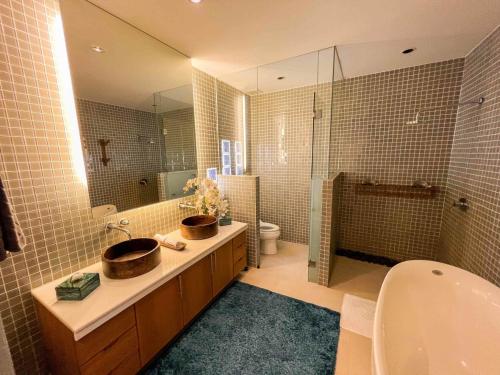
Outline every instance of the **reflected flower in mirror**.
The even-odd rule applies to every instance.
[[[194,190],[194,198],[193,203],[199,214],[210,215],[217,217],[223,217],[227,214],[229,207],[228,201],[222,197],[218,188],[216,181],[206,178],[199,177],[188,180],[183,188],[184,192]]]

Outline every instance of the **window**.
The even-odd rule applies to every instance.
[[[235,155],[235,174],[238,175],[243,175],[244,172],[243,161],[242,143],[239,141],[235,141],[234,145]]]
[[[232,174],[231,167],[231,145],[229,140],[222,140],[221,143],[221,153],[222,171],[222,175],[230,175]]]
[[[217,179],[217,168],[207,168],[206,173],[207,178],[216,181]]]

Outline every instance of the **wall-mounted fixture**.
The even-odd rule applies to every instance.
[[[484,97],[480,97],[476,100],[472,100],[461,102],[459,102],[459,106],[464,105],[481,105],[485,102],[485,98]]]
[[[109,162],[111,159],[107,157],[106,147],[110,142],[110,140],[100,139],[99,138],[99,142],[101,149],[101,153],[102,155],[101,160],[104,166],[107,166]]]
[[[122,218],[117,224],[110,222],[106,223],[105,227],[106,231],[117,230],[122,232],[126,234],[129,240],[132,239],[132,235],[131,235],[130,231],[124,228],[130,224],[129,220],[125,218]]]
[[[414,120],[408,121],[407,120],[406,125],[412,125],[419,124],[419,120],[421,113],[433,110],[438,110],[443,109],[450,108],[450,106],[440,106],[442,107],[426,108],[417,110]],[[467,105],[476,105],[480,106],[487,100],[483,97],[479,97],[478,99],[474,100],[470,100],[458,103],[458,106]]]
[[[144,135],[138,135],[137,138],[139,143],[143,143],[151,145],[155,144],[155,140]]]
[[[145,178],[144,178],[140,180],[139,183],[142,186],[146,187],[148,184],[149,183],[147,179]]]
[[[465,211],[469,208],[469,205],[467,199],[464,197],[460,198],[457,201],[453,202],[453,206],[456,207],[457,207],[462,210]]]

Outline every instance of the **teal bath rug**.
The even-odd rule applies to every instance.
[[[239,282],[236,282],[184,332],[182,336],[161,354],[144,372],[149,375],[182,374],[215,374],[219,375],[232,374],[281,374],[314,375],[333,374],[338,343],[340,314],[336,312]]]

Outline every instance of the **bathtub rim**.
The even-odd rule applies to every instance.
[[[383,342],[382,317],[383,313],[383,305],[380,300],[386,295],[387,286],[391,281],[395,273],[400,272],[402,268],[418,264],[425,264],[429,265],[433,268],[444,270],[445,269],[452,269],[466,274],[482,283],[489,284],[491,287],[499,289],[496,285],[485,279],[475,274],[464,269],[441,262],[426,260],[410,260],[399,263],[389,271],[383,281],[377,301],[375,312],[372,340],[372,375],[391,375],[387,368],[387,362],[385,356],[385,351],[382,344]]]

